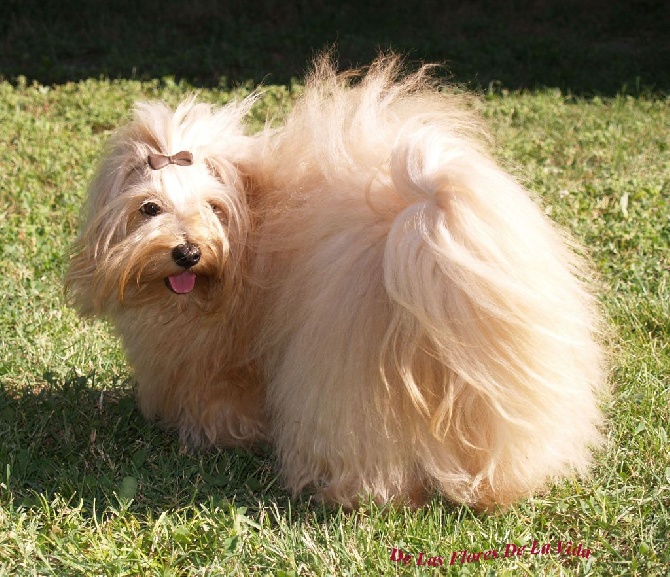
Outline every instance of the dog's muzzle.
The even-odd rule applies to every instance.
[[[172,251],[172,258],[177,265],[186,268],[194,267],[199,261],[201,256],[201,252],[197,245],[189,242],[176,246]]]
[[[173,249],[171,254],[174,261],[177,265],[186,269],[181,273],[171,275],[165,279],[166,286],[174,293],[182,295],[189,293],[194,289],[196,281],[196,275],[190,269],[198,263],[201,257],[201,252],[197,245],[188,242],[177,246]]]

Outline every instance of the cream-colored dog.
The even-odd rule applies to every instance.
[[[600,439],[598,399],[604,388],[596,303],[584,284],[585,266],[520,185],[498,167],[482,148],[479,125],[460,98],[437,90],[425,71],[402,77],[396,58],[380,58],[364,76],[336,74],[326,57],[318,60],[300,101],[281,128],[248,137],[241,126],[254,98],[218,109],[188,100],[173,112],[161,104],[138,104],[133,122],[117,132],[91,186],[87,218],[76,244],[66,282],[75,305],[84,313],[108,316],[121,335],[138,384],[139,403],[145,415],[172,425],[190,444],[229,446],[269,439],[276,449],[285,485],[294,492],[311,485],[323,499],[354,507],[360,498],[420,503],[432,490],[479,508],[508,504],[545,486],[552,478],[585,471]]]

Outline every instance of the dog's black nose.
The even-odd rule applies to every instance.
[[[188,242],[177,246],[172,250],[172,257],[175,263],[180,266],[186,268],[190,268],[199,262],[201,255],[200,249],[193,243]]]

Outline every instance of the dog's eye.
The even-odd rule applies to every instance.
[[[214,214],[218,219],[223,220],[224,220],[226,215],[224,210],[218,205],[214,203],[209,203],[209,205]]]
[[[154,217],[161,213],[161,207],[157,204],[153,202],[146,202],[141,206],[140,211],[143,214],[148,217]]]

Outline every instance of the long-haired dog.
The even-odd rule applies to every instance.
[[[354,507],[360,498],[419,503],[433,490],[478,508],[505,505],[544,487],[553,478],[586,471],[600,438],[598,399],[605,390],[597,305],[584,282],[588,271],[569,240],[551,224],[522,187],[496,165],[484,149],[480,125],[460,97],[438,90],[426,70],[403,76],[397,58],[379,58],[364,75],[338,73],[327,58],[318,59],[301,98],[281,128],[248,137],[241,126],[254,98],[218,109],[188,101],[173,112],[160,103],[137,105],[134,120],[115,135],[90,190],[88,214],[76,244],[66,282],[73,301],[83,313],[109,316],[122,338],[138,384],[139,401],[144,414],[175,427],[190,444],[228,446],[268,439],[276,449],[283,481],[294,492],[311,485],[321,498]]]

